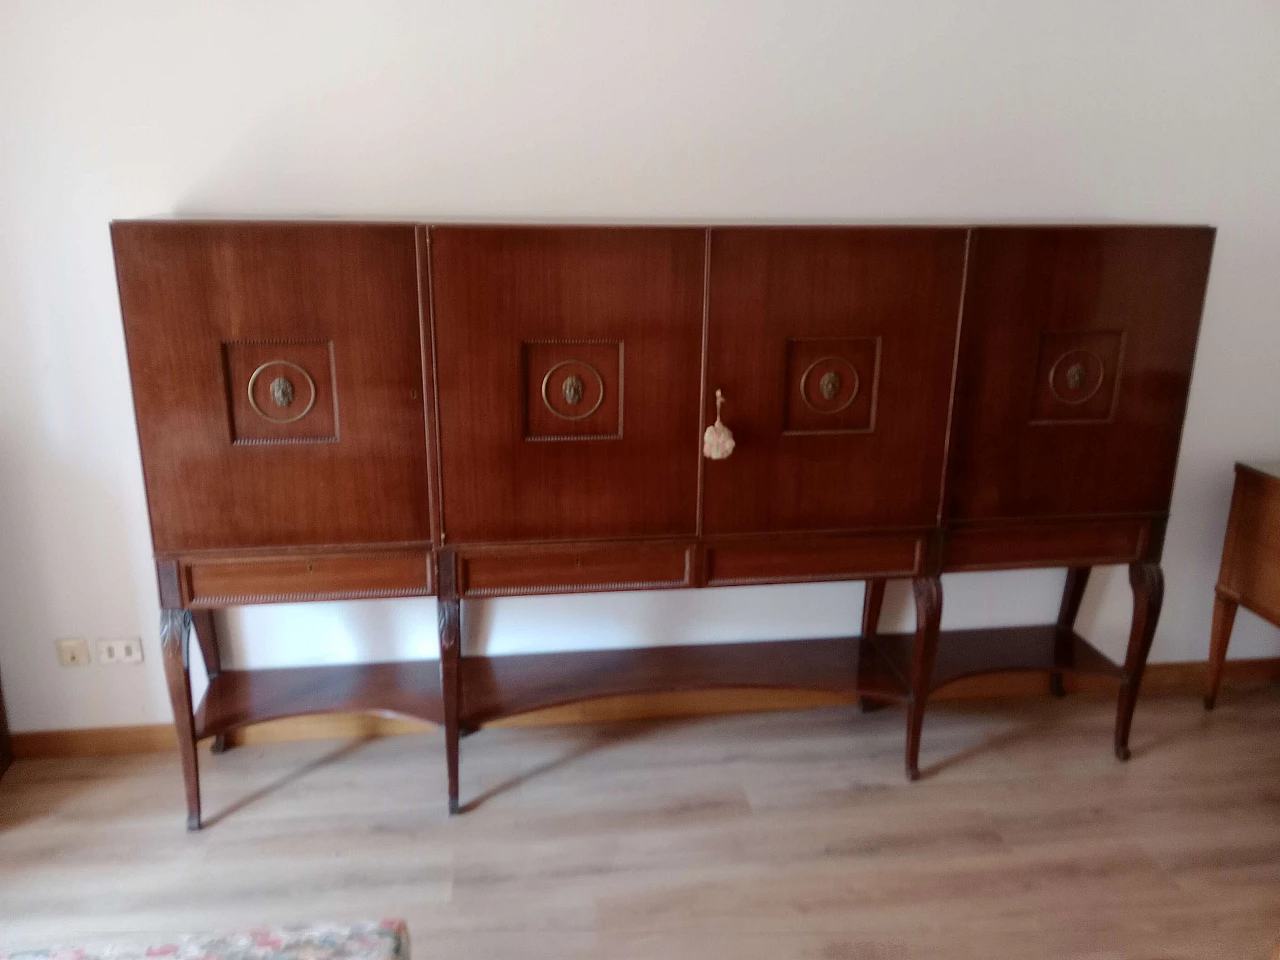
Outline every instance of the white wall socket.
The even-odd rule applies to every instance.
[[[140,637],[127,637],[112,639],[100,639],[96,641],[97,655],[97,663],[102,664],[132,664],[141,663],[143,658]]]
[[[58,661],[61,666],[84,666],[89,664],[90,658],[88,641],[84,638],[62,638],[55,641]]]

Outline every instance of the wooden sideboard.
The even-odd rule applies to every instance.
[[[130,221],[111,226],[162,603],[161,641],[183,756],[190,829],[201,825],[196,741],[265,719],[322,711],[381,710],[444,723],[451,811],[458,810],[458,739],[491,720],[568,701],[628,692],[736,687],[817,687],[907,704],[906,773],[915,779],[925,703],[933,690],[964,676],[1011,669],[1048,671],[1108,674],[1120,683],[1114,750],[1127,759],[1129,727],[1164,588],[1159,563],[1214,235],[1207,227],[608,227]],[[472,597],[864,579],[868,583],[861,634],[817,640],[486,658],[461,651],[461,608]],[[441,661],[266,670],[222,670],[212,610],[242,603],[434,595],[439,599]],[[1045,626],[940,632],[944,571],[1068,567],[1060,616]],[[1092,566],[1128,564],[1135,611],[1126,662],[1114,665],[1073,629]],[[912,636],[877,630],[886,580],[912,579],[918,624]],[[202,703],[193,707],[187,660],[192,626],[211,681]],[[703,432],[718,413],[737,443],[726,459],[703,456]]]

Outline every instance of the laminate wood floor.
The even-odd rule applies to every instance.
[[[820,958],[824,960],[910,958],[1264,958],[1280,935],[1280,688],[1228,692],[1211,716],[1191,697],[1145,697],[1139,705],[1129,765],[1110,755],[1113,701],[1095,698],[936,705],[926,719],[921,782],[902,780],[903,715],[898,708],[862,715],[844,708],[593,727],[486,730],[463,742],[464,817],[446,817],[442,741],[436,733],[361,742],[315,742],[242,747],[216,758],[202,752],[208,829],[186,835],[177,755],[19,762],[0,783],[0,948],[55,942],[98,943],[268,923],[403,915],[410,924],[415,958],[609,958]]]

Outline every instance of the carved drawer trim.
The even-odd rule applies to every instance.
[[[182,586],[186,604],[194,608],[322,600],[351,600],[426,595],[432,592],[429,554],[425,551],[406,551],[397,553],[276,556],[185,561],[182,566]]]

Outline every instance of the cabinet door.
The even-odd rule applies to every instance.
[[[826,530],[933,525],[937,522],[967,231],[957,229],[714,229],[711,239],[707,423],[715,418],[714,390],[724,392],[723,420],[735,434],[736,448],[729,459],[705,462],[705,531],[711,534],[763,531]]]
[[[954,520],[1164,512],[1169,502],[1213,240],[1212,228],[996,228],[973,231],[957,390],[948,513]]]
[[[431,258],[441,442],[444,535],[452,542],[688,535],[695,531],[700,356],[705,246],[704,231],[684,229],[442,227],[431,229]]]
[[[155,547],[158,552],[215,548],[425,541],[430,537],[415,228],[381,225],[119,222],[111,228]]]

